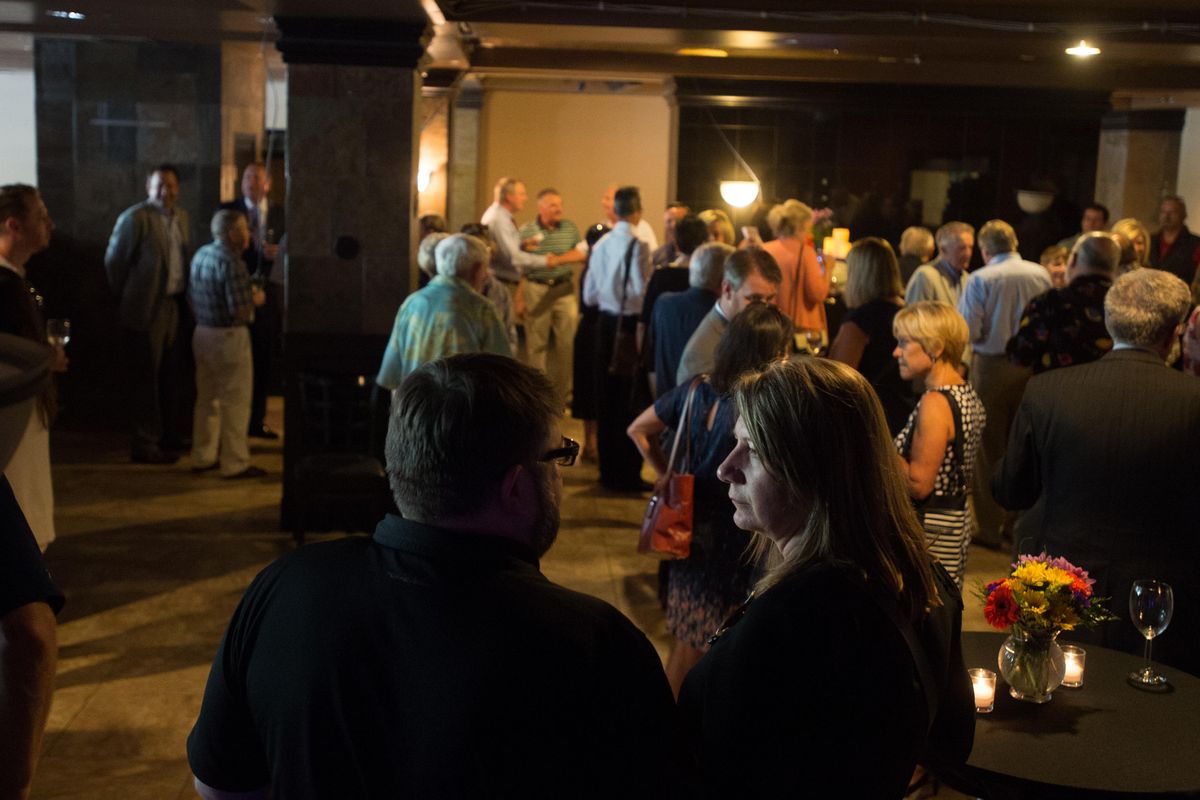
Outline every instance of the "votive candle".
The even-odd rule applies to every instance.
[[[975,668],[967,670],[971,681],[975,699],[975,705],[977,713],[989,713],[993,711],[994,705],[996,681],[996,673],[990,670],[979,668]]]
[[[1068,688],[1080,688],[1083,684],[1083,677],[1085,668],[1086,652],[1083,648],[1073,645],[1063,645],[1062,649],[1066,667],[1064,679],[1061,685]]]

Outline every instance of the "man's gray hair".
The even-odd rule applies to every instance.
[[[722,242],[708,242],[697,248],[691,255],[689,263],[689,285],[694,288],[704,289],[715,293],[719,293],[724,274],[724,266],[727,259],[736,250],[731,246]]]
[[[245,214],[238,210],[222,209],[214,213],[210,225],[210,230],[214,240],[224,241],[229,233],[235,226],[239,218],[245,218]]]
[[[489,255],[487,245],[477,237],[459,233],[450,235],[436,245],[434,253],[438,275],[464,278],[479,264],[487,262]]]
[[[1072,248],[1076,266],[1082,268],[1103,272],[1114,273],[1121,263],[1122,247],[1114,235],[1106,232],[1090,232],[1080,236]]]
[[[1105,326],[1115,342],[1136,347],[1159,348],[1172,332],[1186,317],[1191,307],[1191,295],[1187,284],[1172,273],[1150,268],[1143,268],[1126,273],[1115,281],[1105,297]]]
[[[1187,207],[1184,198],[1178,195],[1167,195],[1162,198],[1160,202],[1160,207],[1162,203],[1170,201],[1178,205],[1182,216],[1186,217],[1187,213]]]
[[[440,242],[449,237],[449,233],[436,231],[424,236],[419,245],[417,255],[417,264],[420,270],[430,277],[438,275],[434,253],[437,246]]]
[[[517,185],[523,182],[518,179],[505,176],[499,179],[494,188],[494,198],[495,202],[501,202],[509,195],[515,193]]]
[[[967,223],[958,221],[952,221],[944,224],[937,229],[935,236],[936,243],[939,249],[946,246],[958,237],[962,235],[969,235],[974,236],[975,232],[974,227]]]
[[[990,256],[1017,251],[1018,241],[1015,231],[1011,225],[1003,220],[993,219],[984,224],[978,234],[977,240],[981,251],[986,250]]]

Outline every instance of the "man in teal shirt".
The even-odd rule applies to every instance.
[[[512,353],[505,330],[490,302],[479,293],[487,274],[489,258],[486,244],[475,237],[455,233],[438,244],[434,254],[438,274],[423,288],[408,297],[399,309],[376,381],[381,386],[391,390],[397,389],[407,375],[429,361],[459,353],[488,352],[511,357]]]
[[[579,312],[573,277],[573,264],[587,259],[579,230],[573,222],[564,218],[562,198],[555,189],[547,188],[538,193],[538,217],[520,228],[520,237],[526,248],[537,254],[551,254],[557,257],[553,267],[527,268],[522,286],[524,297],[525,360],[530,366],[546,372],[564,405],[570,397],[572,374],[573,343]]]

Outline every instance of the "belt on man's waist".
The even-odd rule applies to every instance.
[[[530,282],[551,287],[564,283],[567,283],[571,281],[571,276],[567,276],[548,278],[527,277]]]

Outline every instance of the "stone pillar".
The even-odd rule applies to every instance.
[[[479,150],[480,120],[483,104],[484,91],[478,80],[469,77],[461,83],[453,104],[450,129],[450,169],[447,220],[451,229],[456,230],[466,223],[478,221],[480,213],[476,200],[479,193]]]
[[[287,218],[285,361],[286,378],[283,519],[286,528],[297,509],[295,467],[315,446],[305,440],[299,381],[301,372],[321,374],[371,387],[398,307],[416,282],[414,251],[420,88],[418,67],[427,39],[427,23],[385,20],[276,17],[281,34],[277,45],[288,67]],[[348,528],[336,515],[322,527]]]
[[[1097,200],[1109,208],[1112,220],[1135,216],[1152,230],[1156,228],[1157,213],[1160,197],[1176,191],[1184,114],[1183,110],[1121,110],[1108,113],[1102,120],[1098,157],[1095,195]]]
[[[222,42],[221,47],[221,152],[220,196],[223,203],[241,197],[240,185],[241,173],[246,164],[258,159],[262,151],[266,95],[266,66],[260,45],[249,42]]]

